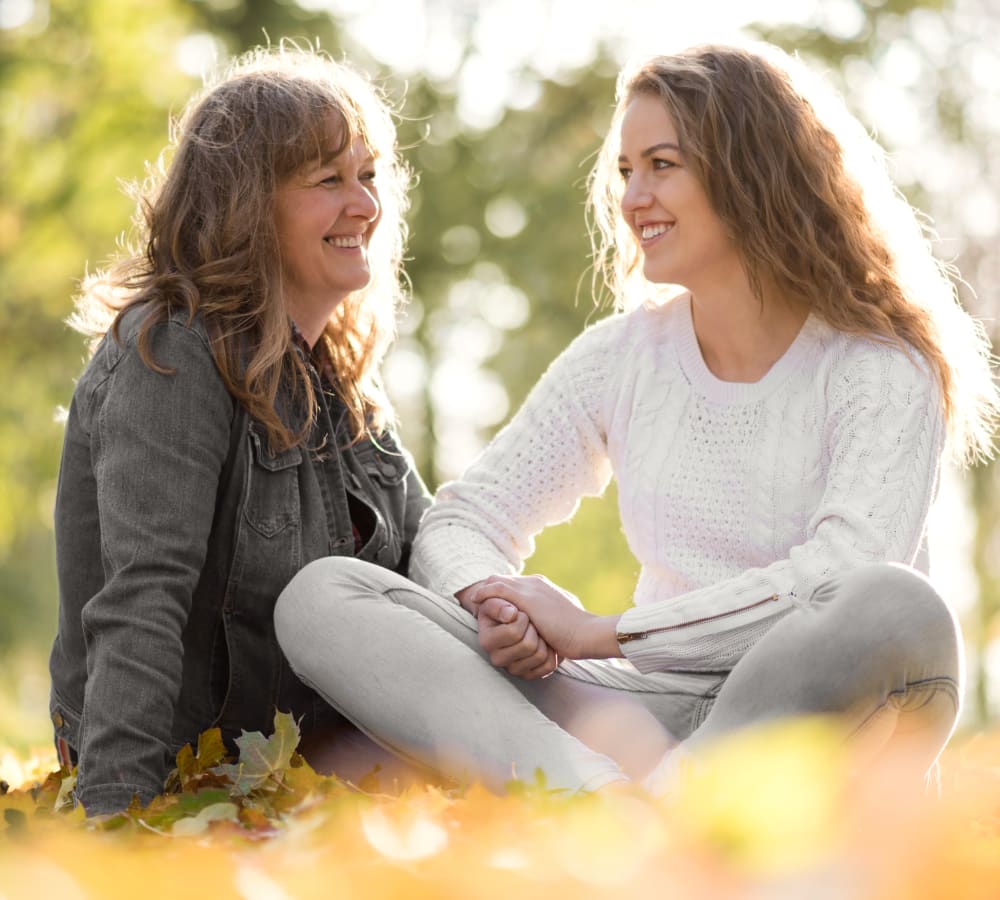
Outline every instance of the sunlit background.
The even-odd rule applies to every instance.
[[[902,190],[935,220],[938,253],[961,268],[963,301],[994,334],[1000,279],[996,242],[1000,225],[1000,14],[992,0],[734,0],[727,2],[512,0],[51,0],[0,0],[0,701],[0,746],[26,747],[48,741],[46,652],[54,630],[57,593],[53,570],[52,516],[61,434],[55,410],[67,404],[84,357],[83,341],[63,325],[79,277],[110,258],[131,211],[119,181],[137,179],[165,142],[168,113],[178,111],[205,71],[233,52],[287,37],[319,44],[375,76],[399,105],[404,153],[419,176],[411,213],[410,274],[414,292],[385,374],[400,415],[402,435],[431,486],[456,475],[514,409],[545,365],[594,317],[583,210],[584,180],[611,114],[616,70],[627,58],[711,40],[762,37],[796,51],[826,73],[888,149]],[[1000,713],[1000,599],[1000,487],[994,466],[964,474],[946,472],[932,527],[933,577],[961,614],[968,638],[970,683],[965,727],[981,729]],[[638,567],[623,542],[612,492],[603,500],[585,502],[576,522],[547,532],[530,564],[604,612],[627,604]]]

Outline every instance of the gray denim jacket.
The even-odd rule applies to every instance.
[[[417,522],[430,501],[423,483],[391,434],[351,445],[338,400],[319,389],[320,413],[306,444],[272,456],[262,426],[228,393],[215,366],[204,325],[175,319],[153,328],[153,358],[175,374],[158,374],[141,362],[136,345],[141,308],[125,316],[118,341],[106,336],[77,384],[67,422],[55,513],[60,605],[58,632],[51,655],[51,714],[57,735],[80,755],[76,796],[91,815],[125,808],[134,794],[145,804],[160,791],[176,750],[210,726],[219,726],[230,742],[244,730],[270,730],[275,707],[302,717],[305,729],[338,715],[293,675],[276,642],[272,617],[277,594],[303,565],[325,555],[355,555],[352,517],[365,519],[367,541],[357,556],[405,574]]]

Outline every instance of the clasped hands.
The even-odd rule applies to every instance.
[[[542,575],[526,576],[492,576],[458,591],[455,595],[463,607],[477,618],[480,644],[493,664],[513,675],[532,680],[545,677],[555,671],[560,659],[603,658],[622,655],[616,639],[617,616],[598,616],[583,609],[576,597],[555,585]]]

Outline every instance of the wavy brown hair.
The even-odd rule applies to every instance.
[[[767,287],[807,303],[812,311],[838,330],[882,340],[916,351],[926,362],[940,386],[953,455],[964,461],[993,456],[992,437],[1000,404],[990,369],[989,345],[982,327],[960,307],[949,268],[935,259],[920,217],[890,182],[882,150],[823,83],[793,59],[772,47],[747,48],[711,45],[651,59],[619,77],[617,112],[591,176],[589,203],[595,254],[595,277],[604,280],[620,309],[664,299],[677,290],[650,285],[642,275],[640,246],[619,212],[624,189],[618,170],[621,119],[630,101],[639,95],[660,98],[676,127],[684,161],[695,174],[741,255],[751,288],[763,303]]]
[[[122,259],[85,280],[71,324],[99,340],[110,329],[115,336],[124,311],[139,303],[149,308],[140,327],[138,346],[146,365],[161,371],[151,353],[151,327],[177,313],[186,314],[188,322],[201,315],[209,334],[216,364],[229,392],[266,427],[273,451],[302,443],[317,409],[305,362],[292,350],[290,321],[281,289],[282,269],[274,215],[274,191],[302,167],[333,157],[360,136],[375,159],[381,218],[369,245],[371,282],[338,305],[322,335],[337,375],[335,389],[346,406],[355,436],[381,431],[392,417],[377,369],[394,334],[395,312],[403,296],[402,265],[409,172],[398,156],[395,127],[389,105],[366,78],[316,51],[285,44],[273,49],[257,49],[232,61],[188,106],[172,127],[170,144],[146,180],[133,188],[137,201],[135,238]],[[305,422],[286,422],[275,409],[279,390],[287,390],[293,406],[305,410]]]

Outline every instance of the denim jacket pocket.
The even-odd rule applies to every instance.
[[[301,448],[293,447],[275,455],[269,453],[266,435],[257,430],[256,423],[249,430],[250,442],[251,464],[248,468],[248,479],[244,516],[251,527],[264,538],[274,537],[300,519],[299,498],[299,470],[302,460]]]

